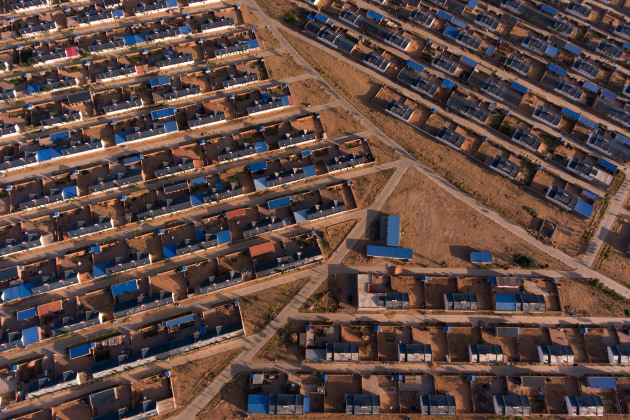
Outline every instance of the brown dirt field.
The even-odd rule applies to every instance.
[[[446,357],[448,354],[448,339],[447,335],[444,331],[443,327],[430,327],[429,332],[429,344],[431,344],[432,351],[433,355],[432,356],[433,362],[441,362],[446,361]]]
[[[456,327],[451,329],[451,332],[447,333],[450,358],[451,362],[469,362],[468,346],[472,344],[481,344],[481,333],[477,328]]]
[[[137,406],[143,399],[145,396],[148,400],[155,401],[159,401],[171,397],[171,392],[170,379],[162,377],[158,375],[140,380],[132,383],[132,389],[133,393],[134,405]]]
[[[54,408],[54,414],[55,418],[62,420],[73,420],[83,418],[88,418],[92,416],[92,411],[91,407],[83,402],[83,400],[73,400]]]
[[[493,395],[507,394],[507,383],[505,377],[492,377],[476,376],[476,380],[472,385],[472,393],[474,404],[474,409],[475,413],[494,413],[493,404]]]
[[[114,301],[109,288],[106,288],[80,297],[79,300],[83,309],[97,311],[103,313],[103,321],[113,319],[113,307]]]
[[[380,171],[354,179],[352,182],[352,187],[357,203],[358,208],[361,209],[369,208],[374,202],[376,198],[394,173],[396,169],[389,169]]]
[[[245,5],[241,5],[241,13],[243,18],[244,24],[254,26],[258,25],[260,22],[258,18],[254,12],[253,12],[249,6]]]
[[[332,97],[313,79],[307,79],[291,84],[290,87],[291,95],[296,106],[315,106],[325,104],[331,102]]]
[[[585,334],[586,349],[588,353],[590,363],[606,363],[608,360],[603,339],[603,330],[597,330],[589,329],[589,332]]]
[[[356,295],[356,282],[354,275],[342,274],[336,274],[328,277],[316,291],[308,298],[300,309],[300,312],[310,312],[321,313],[332,312],[334,313],[339,311],[342,305],[348,313],[352,313],[356,312],[356,308],[348,302],[348,295]]]
[[[565,332],[568,344],[570,344],[575,354],[575,363],[587,363],[589,362],[587,353],[584,341],[579,329],[565,329]]]
[[[392,290],[409,294],[410,305],[410,309],[422,309],[426,307],[424,289],[422,282],[416,277],[405,277],[393,276],[391,280],[391,286]]]
[[[518,362],[520,359],[518,352],[517,340],[515,338],[501,337],[497,337],[494,330],[489,331],[485,330],[482,333],[482,339],[484,343],[501,345],[505,358],[505,363]]]
[[[537,350],[538,345],[548,344],[547,333],[538,328],[522,328],[518,336],[517,341],[520,359],[520,362],[527,363],[538,363],[539,361]]]
[[[270,79],[279,80],[295,76],[305,73],[304,72],[303,68],[296,63],[292,55],[286,53],[275,55],[271,55],[265,58],[265,65]],[[293,86],[290,87],[293,94]]]
[[[329,258],[331,254],[335,252],[339,246],[345,239],[357,223],[356,219],[328,226],[321,232],[317,231],[321,234],[322,242],[322,251],[325,258]]]
[[[626,249],[630,244],[628,238],[630,238],[630,221],[626,221],[625,217],[616,220],[608,234],[600,251],[600,253],[594,267],[599,271],[629,287],[630,285],[630,276],[627,274],[630,273],[630,256],[626,253]]]
[[[185,406],[189,404],[209,382],[210,382],[235,358],[240,354],[243,349],[239,348],[234,350],[225,352],[177,366],[171,369],[171,376],[173,395],[176,406]]]
[[[377,138],[371,136],[368,141],[370,149],[375,159],[377,165],[393,161],[399,159],[399,155],[394,149],[387,145]]]
[[[609,295],[603,290],[590,285],[587,279],[562,279],[559,293],[563,307],[562,310],[568,313],[576,314],[579,316],[602,316],[625,317],[630,308],[630,302],[617,295]]]
[[[256,37],[259,41],[261,45],[262,49],[268,50],[272,49],[276,49],[280,48],[280,43],[268,28],[262,28],[256,31]]]
[[[414,169],[409,169],[383,208],[383,213],[401,215],[401,247],[414,249],[413,264],[437,266],[444,261],[451,267],[475,267],[469,261],[470,251],[481,250],[493,253],[494,265],[504,266],[513,264],[513,256],[518,253],[532,257],[539,265],[548,264],[553,268],[567,269],[567,266],[539,251],[534,247],[517,237],[479,213],[471,211],[467,205],[462,203]],[[431,242],[425,239],[432,238]]]
[[[479,310],[493,310],[493,301],[491,288],[487,280],[480,278],[457,278],[457,293],[471,293],[476,295],[478,302],[478,306]]]
[[[247,404],[247,392],[249,380],[249,372],[242,372],[233,377],[229,382],[222,387],[218,395],[213,398],[197,415],[196,418],[202,420],[227,420],[246,416]]]
[[[326,109],[319,112],[323,127],[326,132],[328,137],[331,138],[342,136],[359,132],[366,130],[348,111],[342,108],[334,108],[332,109]]]
[[[362,389],[362,380],[360,375],[331,375],[325,385],[325,412],[330,413],[338,413],[345,412],[345,394],[360,394]]]
[[[282,358],[283,361],[300,362],[304,359],[303,353],[298,344],[299,333],[304,332],[305,327],[305,323],[295,323],[291,322],[286,324],[275,334],[267,342],[254,358],[253,362],[267,362]]]
[[[321,49],[305,43],[294,35],[283,31],[283,35],[303,56],[306,61],[320,72],[325,79],[330,83],[363,114],[367,116],[391,138],[449,182],[495,210],[503,216],[527,229],[537,228],[539,219],[535,219],[523,209],[524,204],[535,210],[539,218],[544,218],[557,222],[558,226],[554,239],[560,249],[572,256],[583,254],[586,245],[580,240],[592,220],[584,220],[568,212],[561,211],[543,198],[525,192],[517,185],[482,166],[471,161],[464,155],[423,135],[406,124],[380,111],[375,112],[371,105],[371,100],[381,87],[381,83],[354,67],[345,63]],[[598,220],[597,216],[590,219]]]
[[[446,293],[452,293],[457,292],[451,286],[451,281],[447,278],[431,278],[428,282],[424,282],[425,298],[425,304],[427,309],[438,310],[445,310],[443,296]]]
[[[289,283],[266,289],[264,293],[256,293],[244,296],[239,300],[245,331],[249,334],[254,334],[262,330],[286,305],[304,286],[310,280],[310,276]]]
[[[577,378],[559,377],[553,377],[551,378],[547,378],[547,382],[545,386],[546,400],[547,405],[550,414],[559,414],[564,413],[564,395],[580,395],[580,387]]]
[[[470,385],[465,376],[437,376],[435,379],[435,389],[438,394],[443,394],[446,392],[450,392],[455,398],[457,410],[457,413],[472,413],[473,411],[471,390]]]

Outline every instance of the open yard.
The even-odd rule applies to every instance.
[[[630,285],[630,277],[628,274],[630,271],[630,256],[627,252],[627,249],[630,245],[630,220],[624,217],[620,217],[613,224],[606,238],[594,267],[599,271],[629,287]]]
[[[380,192],[394,173],[396,169],[387,169],[370,174],[357,178],[352,181],[352,188],[357,201],[358,208],[361,209],[369,208],[378,196]]]
[[[338,312],[342,306],[350,313],[354,312],[356,308],[352,305],[355,301],[356,297],[356,279],[354,275],[348,274],[336,274],[327,278],[322,284],[305,302],[300,311],[321,313],[330,312]]]
[[[270,55],[265,58],[265,65],[270,78],[277,80],[280,80],[304,73],[304,70],[296,63],[294,58],[290,54],[286,52],[282,54]],[[293,91],[293,84],[290,89]]]
[[[256,293],[244,296],[239,300],[245,331],[249,334],[254,334],[262,330],[284,307],[302,288],[310,279],[310,277],[297,280],[289,283],[266,289],[264,293]]]
[[[210,382],[235,358],[239,355],[243,348],[232,350],[177,366],[171,369],[171,376],[174,400],[177,407],[182,407],[190,403],[206,385]]]
[[[559,292],[564,311],[581,316],[607,316],[626,317],[630,311],[630,303],[629,301],[610,291],[603,286],[587,279],[562,279]]]
[[[325,257],[328,258],[332,255],[352,230],[358,221],[356,219],[347,221],[328,226],[318,232],[320,233],[322,241],[322,251]]]

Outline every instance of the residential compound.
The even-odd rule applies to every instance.
[[[430,416],[551,416],[620,417],[630,414],[630,291],[627,287],[630,268],[630,180],[625,176],[630,155],[630,6],[613,1],[457,0],[278,0],[248,0],[237,5],[214,0],[97,1],[7,0],[0,11],[0,355],[0,419],[62,419],[235,418],[244,416],[401,415],[411,418]]]

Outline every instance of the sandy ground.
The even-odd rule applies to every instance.
[[[295,61],[292,55],[285,53],[276,55],[272,55],[265,57],[265,65],[270,78],[275,80],[279,80],[299,75],[304,73],[304,71]]]
[[[580,316],[603,316],[626,317],[630,307],[630,302],[619,297],[607,294],[604,290],[599,289],[590,285],[587,279],[562,279],[559,291],[563,311]]]
[[[627,247],[630,246],[630,222],[624,217],[616,220],[608,234],[598,257],[595,267],[597,270],[629,287],[630,285],[630,256],[626,251]]]
[[[183,406],[189,404],[206,385],[213,380],[215,376],[223,370],[227,364],[231,362],[242,350],[242,348],[229,351],[174,367],[171,371],[173,394],[176,406]]]
[[[305,278],[296,281],[271,288],[265,290],[263,294],[258,293],[245,296],[239,300],[245,331],[249,334],[253,334],[262,330],[302,288],[311,278]]]
[[[513,264],[513,255],[518,253],[530,256],[540,265],[549,264],[551,268],[566,269],[563,263],[549,257],[480,214],[470,211],[469,207],[455,199],[450,194],[438,187],[417,171],[411,168],[405,175],[383,208],[383,213],[401,216],[401,246],[415,250],[412,264],[437,266],[444,263],[451,267],[475,267],[469,261],[470,251],[484,251],[493,252],[494,266],[503,266]]]
[[[360,177],[352,181],[352,187],[357,203],[359,209],[364,209],[369,207],[374,201],[395,171],[395,169],[390,169],[384,170]]]
[[[344,222],[331,225],[318,232],[321,236],[322,244],[322,248],[325,258],[328,258],[340,245],[351,231],[358,221],[355,219]]]
[[[318,313],[337,312],[342,308],[349,313],[356,313],[356,307],[350,302],[350,298],[354,304],[356,297],[356,276],[349,274],[336,274],[328,277],[316,291],[309,297],[300,310],[302,312],[313,312]]]
[[[363,131],[366,129],[346,110],[341,108],[334,108],[332,109],[326,109],[319,112],[322,123],[328,137],[331,138],[338,137]]]
[[[241,8],[241,13],[245,24],[255,26],[253,25],[258,25],[260,22],[258,18],[254,12],[252,11],[250,7],[246,5],[242,5]]]
[[[291,95],[296,105],[302,107],[322,105],[331,101],[330,95],[324,91],[322,87],[313,79],[307,79],[291,84],[290,87]]]
[[[305,322],[297,323],[291,322],[283,326],[263,347],[256,355],[253,359],[254,362],[266,362],[273,361],[277,359],[282,359],[283,361],[300,362],[304,359],[304,350],[298,346],[299,333],[304,332],[305,328]]]
[[[587,246],[580,240],[592,220],[584,220],[570,213],[561,210],[540,197],[524,191],[517,185],[469,159],[465,155],[437,142],[381,111],[375,112],[370,102],[381,87],[381,83],[329,54],[324,49],[306,44],[285,30],[283,34],[289,42],[300,51],[309,64],[321,69],[322,75],[331,83],[361,112],[368,117],[390,137],[428,166],[456,186],[495,210],[505,217],[527,229],[538,230],[540,219],[545,218],[559,224],[553,240],[561,250],[573,256],[582,254]],[[524,204],[537,212],[537,218],[533,217],[523,209]]]

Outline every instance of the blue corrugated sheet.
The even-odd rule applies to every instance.
[[[175,115],[176,108],[174,107],[169,107],[171,108],[167,108],[154,111],[151,112],[151,118],[154,120],[158,120],[158,119],[171,117]]]
[[[578,120],[579,122],[589,128],[594,129],[598,127],[597,123],[581,115],[580,114],[580,118]]]
[[[0,295],[3,302],[7,302],[15,300],[22,299],[33,295],[31,290],[37,282],[29,282],[31,283],[20,284],[0,291]]]
[[[450,37],[455,39],[459,35],[460,31],[461,30],[451,25],[447,25],[444,29],[443,31],[444,35],[446,35]]]
[[[169,8],[176,8],[178,6],[177,1],[178,0],[166,0],[166,6]]]
[[[37,309],[38,308],[34,307],[32,308],[20,311],[16,313],[17,319],[19,321],[31,318],[37,316]]]
[[[180,27],[179,28],[180,34],[189,35],[187,34],[192,34],[192,30],[190,26],[191,25],[184,25]]]
[[[607,91],[608,90],[603,90],[602,92],[602,96],[613,101],[615,101],[617,100],[617,96],[611,92]]]
[[[202,176],[203,177],[197,177],[190,180],[191,185],[195,186],[196,185],[201,185],[205,183],[206,183],[206,178]]]
[[[424,67],[419,64],[418,64],[411,60],[408,60],[407,63],[406,63],[409,68],[419,73],[421,73],[424,71]]]
[[[478,4],[478,0],[469,0],[466,7],[470,10],[474,10],[477,6]]]
[[[475,67],[476,67],[478,63],[471,59],[465,56],[462,56],[461,59],[462,62],[474,68]]]
[[[516,82],[512,82],[511,87],[512,88],[524,94],[528,93],[529,91],[529,89],[523,86]]]
[[[326,25],[333,26],[334,22],[323,15],[319,13],[317,13],[314,17],[314,19]]]
[[[296,221],[297,224],[303,223],[308,221],[307,211],[308,210],[305,209],[301,210],[294,212],[294,217]]]
[[[92,343],[87,343],[82,345],[69,349],[69,354],[71,359],[74,358],[87,355],[90,353],[90,349],[94,348],[96,344]]]
[[[253,172],[266,169],[267,167],[266,161],[260,161],[262,162],[257,162],[249,165],[247,166],[250,171]]]
[[[588,81],[584,81],[582,86],[583,88],[592,92],[597,93],[600,91],[600,87]]]
[[[185,316],[173,319],[166,321],[163,322],[163,327],[171,327],[175,326],[194,321],[194,314],[190,314]]]
[[[557,10],[543,3],[540,4],[540,9],[543,11],[555,16],[558,12]]]
[[[590,388],[607,389],[616,389],[617,385],[616,378],[612,377],[588,377],[588,385]]]
[[[495,47],[494,46],[490,46],[487,50],[485,54],[489,56],[492,56],[495,50]]]
[[[62,131],[64,132],[55,133],[50,135],[50,141],[54,143],[55,142],[67,139],[70,137],[70,132],[68,131]]]
[[[459,86],[456,83],[450,80],[445,78],[443,80],[441,85],[446,88],[449,89],[455,89]]]
[[[578,199],[578,202],[573,210],[578,214],[586,218],[590,218],[592,214],[593,210],[593,206],[583,201]]]
[[[379,22],[385,19],[383,15],[372,10],[368,10],[367,15],[369,17]]]
[[[387,246],[399,247],[400,243],[400,217],[398,216],[389,215],[387,218],[387,235],[386,242]]]
[[[177,123],[176,121],[169,121],[171,122],[164,123],[164,128],[166,133],[175,132],[179,131],[178,130]]]
[[[269,210],[274,210],[276,209],[290,206],[291,202],[291,196],[286,196],[288,197],[284,197],[277,199],[268,201],[267,203]]]
[[[174,243],[173,245],[163,246],[163,255],[165,259],[172,258],[177,256],[176,250],[176,246]]]
[[[548,69],[553,72],[563,77],[567,75],[567,71],[551,63],[548,63]]]
[[[138,290],[137,280],[129,280],[129,281],[117,284],[111,286],[112,295],[115,297],[125,293],[133,291]]]
[[[492,258],[492,254],[488,252],[471,252],[470,257],[471,263],[477,263],[488,264],[492,263],[493,259]]]
[[[494,296],[496,304],[496,311],[516,311],[516,303],[515,296],[510,294],[495,294]]]
[[[43,162],[48,161],[52,159],[61,157],[62,155],[60,146],[55,148],[53,148],[38,150],[36,153],[37,161],[39,162]]]
[[[22,341],[25,347],[31,344],[38,343],[40,340],[40,330],[38,326],[33,327],[22,330]]]
[[[311,150],[304,150],[306,151],[302,151],[301,154],[302,158],[305,158],[311,155]]]
[[[254,184],[256,192],[257,191],[264,189],[268,187],[266,177],[264,177],[260,178],[254,179]]]
[[[195,194],[191,195],[190,199],[191,201],[191,205],[194,207],[205,204],[204,203],[204,200],[203,193],[197,193],[199,194]]]
[[[304,397],[303,400],[303,412],[306,413],[310,413],[310,398],[308,397]]]
[[[602,158],[599,158],[597,162],[599,164],[598,165],[611,172],[614,173],[617,171],[618,167],[612,163]]]
[[[30,94],[35,94],[39,92],[39,86],[43,84],[43,82],[39,83],[30,85],[27,86],[27,94],[32,95]]]
[[[630,49],[630,43],[626,42],[623,42],[623,48],[628,49]]]
[[[219,245],[224,244],[231,242],[231,235],[229,230],[226,230],[216,233],[217,240]]]
[[[253,49],[258,48],[259,46],[258,40],[256,39],[252,40],[245,41],[248,47],[248,48]]]
[[[146,35],[144,34],[140,34],[138,35],[131,35],[123,37],[123,41],[125,45],[125,46],[129,46],[137,44],[146,42]]]
[[[599,196],[587,189],[583,189],[582,194],[592,200],[597,200],[598,197]]]
[[[103,277],[107,275],[106,268],[110,263],[111,262],[104,262],[106,263],[97,264],[93,265],[93,278],[98,278]]]
[[[580,114],[566,107],[563,107],[561,111],[562,114],[573,119],[578,120],[579,120],[580,116]]]
[[[124,11],[121,9],[115,9],[117,10],[113,10],[112,13],[115,19],[116,18],[123,18],[124,16]]]
[[[453,17],[450,22],[455,25],[461,27],[459,28],[465,29],[467,26],[468,25],[464,22],[458,19]]]
[[[127,132],[123,132],[115,134],[115,144],[119,144],[124,143],[127,141],[127,135],[132,132],[130,131],[125,131]]]
[[[260,141],[262,142],[256,142],[255,145],[255,149],[256,153],[260,153],[264,152],[268,150],[267,143],[264,141]]]
[[[438,10],[437,15],[437,16],[450,22],[453,18],[453,16],[441,10]]]
[[[630,146],[630,138],[620,134],[616,134],[615,136],[615,140],[624,144]]]
[[[248,399],[247,412],[250,414],[269,414],[269,394],[263,395],[248,395]]]
[[[133,164],[138,163],[140,162],[143,156],[141,155],[138,155],[123,159],[123,164],[125,165],[129,165]]]
[[[550,45],[551,46],[548,46],[544,53],[546,55],[551,57],[555,57],[558,53],[558,49],[554,46]]]
[[[409,260],[413,258],[413,251],[412,249],[393,247],[382,246],[372,245],[367,245],[367,257],[378,257],[398,259],[405,259]]]
[[[312,177],[317,175],[314,165],[310,165],[302,168],[304,172],[306,178]]]
[[[71,187],[66,187],[62,189],[62,196],[63,200],[67,200],[78,197],[79,192],[77,186],[69,186]]]
[[[567,43],[564,47],[564,50],[574,55],[579,56],[582,54],[582,50],[572,45]]]
[[[152,87],[158,87],[168,85],[170,84],[170,77],[166,76],[156,78],[150,80],[149,83]]]

